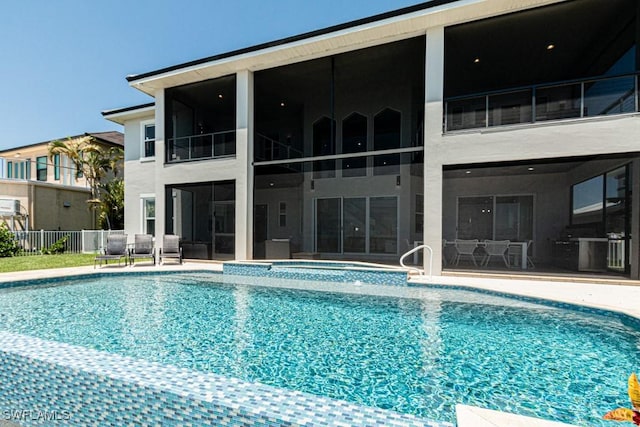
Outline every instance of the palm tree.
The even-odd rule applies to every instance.
[[[76,169],[76,179],[82,174],[86,180],[91,192],[90,200],[88,200],[89,205],[94,211],[94,217],[96,208],[102,203],[100,199],[100,185],[102,181],[110,171],[117,177],[119,163],[123,158],[123,153],[122,149],[115,147],[106,148],[97,142],[93,136],[89,135],[79,137],[75,138],[68,137],[65,141],[59,140],[51,142],[48,147],[48,153],[51,161],[56,154],[64,155],[73,163]]]
[[[101,227],[111,229],[122,229],[124,226],[124,183],[122,178],[116,178],[101,185],[101,193],[100,214],[99,218]]]

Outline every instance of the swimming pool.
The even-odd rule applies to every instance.
[[[469,291],[419,287],[347,286],[338,283],[316,285],[325,291],[293,289],[221,282],[221,275],[197,274],[114,276],[57,282],[52,286],[0,289],[0,330],[11,332],[201,372],[208,372],[443,421],[454,422],[454,404],[461,403],[583,425],[606,425],[599,419],[607,410],[628,404],[625,387],[627,375],[638,368],[640,357],[640,332],[614,316],[587,314],[540,304]],[[316,288],[313,283],[298,283],[297,287]]]

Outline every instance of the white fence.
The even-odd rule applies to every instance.
[[[57,242],[66,237],[64,245],[64,253],[96,253],[102,248],[106,246],[106,240],[108,235],[113,234],[123,234],[124,230],[91,230],[69,231],[54,231],[36,230],[34,231],[17,231],[13,233],[22,251],[18,252],[18,256],[37,255],[41,254],[43,249],[48,249]]]

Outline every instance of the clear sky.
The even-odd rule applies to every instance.
[[[116,0],[97,1],[76,0],[3,0],[0,32],[0,149],[4,149],[89,132],[123,129],[119,126],[102,118],[100,111],[151,102],[152,98],[128,86],[125,76],[137,74],[346,22],[422,2],[418,0],[368,0],[364,1],[318,0]]]

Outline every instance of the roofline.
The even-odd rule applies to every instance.
[[[78,138],[86,136],[91,136],[97,139],[106,144],[121,147],[125,144],[120,144],[112,142],[94,135],[90,132],[86,132],[81,134],[77,135],[59,138],[25,145],[14,147],[8,149],[0,150],[0,155],[7,152],[14,151],[19,149],[23,149],[30,148],[42,145],[48,144],[52,142],[61,140]]]
[[[149,103],[132,106],[115,109],[102,111],[101,114],[105,117],[111,115],[113,115],[132,111],[137,110],[141,110],[147,108],[156,106],[155,105],[154,101]]]
[[[219,60],[257,51],[268,48],[280,46],[299,41],[371,23],[395,17],[460,1],[461,0],[433,0],[391,11],[320,29],[248,47],[239,49],[192,61],[167,67],[153,71],[126,77],[126,80],[130,83],[150,77],[177,70]]]

